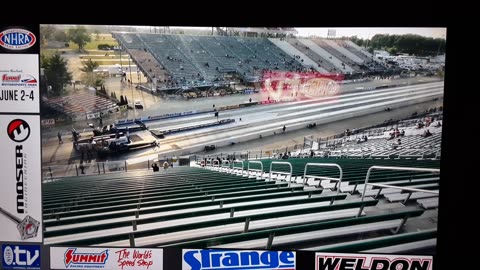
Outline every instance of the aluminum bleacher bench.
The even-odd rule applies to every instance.
[[[213,237],[201,240],[182,242],[178,244],[162,245],[164,247],[175,247],[179,248],[183,247],[194,248],[208,248],[212,246],[217,246],[254,240],[263,239],[265,244],[264,246],[267,250],[273,247],[275,242],[275,238],[285,236],[302,233],[314,232],[315,231],[331,229],[339,229],[344,227],[362,224],[371,224],[384,221],[397,220],[406,218],[419,216],[423,214],[423,210],[408,208],[402,208],[393,213],[375,215],[373,216],[362,216],[354,218],[345,218],[337,220],[328,221],[324,221],[313,223],[266,230],[262,230],[227,236]],[[358,227],[353,229],[354,231],[359,229]]]
[[[312,215],[327,211],[327,212],[355,208],[358,212],[358,207],[363,206],[374,206],[378,201],[374,200],[367,200],[363,202],[353,202],[341,203],[330,205],[325,205],[320,202],[330,201],[334,197],[338,199],[344,199],[346,195],[334,195],[329,196],[318,197],[307,199],[311,202],[317,202],[318,206],[306,207],[302,200],[291,201],[290,204],[294,203],[302,206],[301,208],[295,207],[288,207],[284,211],[273,208],[271,212],[265,212],[265,208],[257,208],[267,206],[265,205],[246,205],[233,208],[220,208],[213,210],[185,213],[161,217],[164,221],[164,225],[153,223],[153,219],[147,219],[136,224],[137,227],[143,222],[148,222],[137,230],[132,230],[132,222],[113,224],[115,226],[129,226],[116,229],[112,228],[112,224],[107,224],[96,226],[93,228],[83,228],[83,230],[93,230],[93,232],[79,233],[79,228],[73,229],[68,229],[45,235],[47,242],[52,243],[63,243],[89,245],[124,240],[132,241],[132,246],[135,238],[152,236],[160,234],[183,231],[202,228],[240,223],[245,225],[245,231],[248,231],[248,225],[250,221],[256,221],[280,218],[290,218],[292,222],[301,222],[301,220],[293,216]],[[245,216],[232,215],[234,212],[250,210],[251,209],[258,209],[256,213],[254,212]],[[217,215],[213,220],[212,218],[214,213],[230,214],[231,217],[222,218]],[[270,205],[284,205],[284,202],[278,203],[267,204]],[[181,220],[182,217],[188,218],[192,221],[186,222],[187,220]],[[103,232],[97,230],[108,230],[108,236]],[[166,218],[172,222],[165,221]]]
[[[418,232],[405,233],[365,239],[354,241],[335,244],[322,246],[313,247],[306,249],[311,251],[332,252],[368,252],[377,253],[375,252],[388,253],[405,252],[417,248],[424,248],[427,246],[436,246],[437,229],[430,229]],[[423,241],[427,242],[422,243]]]
[[[438,197],[434,198],[418,199],[417,198],[417,202],[425,209],[429,209],[438,208],[439,201]]]

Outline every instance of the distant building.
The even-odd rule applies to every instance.
[[[390,56],[390,53],[386,52],[388,51],[380,50],[374,50],[374,56],[379,58],[382,57],[386,57]]]
[[[435,57],[432,57],[430,60],[431,63],[445,63],[445,54],[441,55],[439,55]]]

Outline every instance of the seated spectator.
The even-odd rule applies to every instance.
[[[159,171],[159,167],[155,162],[153,165],[152,163],[152,168],[154,172],[155,172]]]
[[[405,132],[404,129],[402,129],[400,134],[401,136],[405,136]]]
[[[426,137],[424,138],[431,136],[432,134],[428,129],[423,133],[423,137]]]

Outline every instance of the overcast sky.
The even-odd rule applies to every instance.
[[[367,39],[372,37],[376,34],[396,34],[400,35],[405,34],[417,34],[423,36],[437,38],[446,38],[446,28],[380,28],[363,28],[357,27],[359,28],[295,28],[298,32],[298,36],[307,36],[314,35],[322,37],[326,37],[329,29],[336,29],[336,37],[348,36],[348,37],[357,35],[356,36],[360,38]],[[206,30],[211,30],[211,27],[177,27],[173,26],[171,28],[201,29]]]
[[[428,37],[439,38],[446,38],[446,28],[296,28],[300,36],[307,36],[314,35],[322,37],[326,37],[329,29],[336,29],[336,37],[347,36],[356,36],[360,38],[367,39],[372,37],[376,34],[416,34]]]

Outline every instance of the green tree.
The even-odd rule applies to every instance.
[[[79,27],[68,29],[67,35],[68,39],[68,40],[78,45],[79,49],[79,51],[83,50],[84,46],[89,42],[91,41],[91,38],[86,28],[82,26],[77,26]]]
[[[41,65],[45,70],[45,75],[47,79],[48,84],[51,88],[53,95],[58,96],[62,94],[65,89],[65,85],[70,83],[72,79],[72,76],[67,67],[67,61],[62,57],[58,54],[55,54],[50,57],[41,56]]]
[[[387,51],[388,52],[392,55],[396,55],[397,54],[397,50],[396,47],[390,47],[392,48],[388,48]]]
[[[99,66],[98,62],[93,62],[90,58],[89,60],[83,63],[83,67],[79,69],[83,72],[92,72],[99,67]]]
[[[53,39],[57,41],[64,42],[68,42],[68,37],[66,33],[64,32],[66,31],[58,30],[53,34]]]
[[[83,67],[79,69],[84,73],[82,76],[82,82],[86,85],[95,87],[95,88],[104,84],[104,80],[97,74],[93,71],[96,70],[99,66],[99,64],[89,59],[89,60],[83,63]]]
[[[445,39],[435,39],[412,34],[400,35],[388,35],[378,34],[373,36],[369,43],[369,47],[376,49],[381,49],[389,51],[392,50],[398,53],[406,53],[412,55],[417,55],[421,56],[432,55],[440,54],[445,52],[445,46],[446,42]]]
[[[49,39],[51,39],[52,35],[55,33],[56,29],[53,25],[41,25],[40,28],[40,44],[43,46],[47,44]]]
[[[100,32],[97,28],[94,32],[96,36],[95,40],[97,40],[97,42],[100,38],[99,33],[100,35]]]

